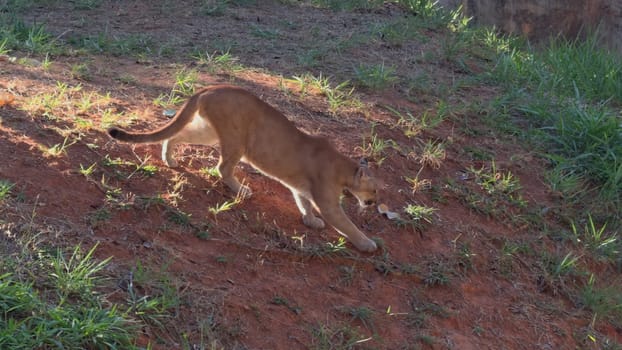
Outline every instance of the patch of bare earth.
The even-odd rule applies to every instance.
[[[478,112],[456,110],[436,127],[409,139],[385,105],[417,115],[437,112],[437,98],[456,105],[469,100],[485,101],[495,95],[494,89],[474,84],[444,95],[420,94],[407,82],[425,74],[431,90],[440,91],[467,75],[453,64],[426,58],[426,54],[438,55],[440,33],[422,30],[419,38],[393,47],[373,32],[373,27],[408,15],[391,4],[375,11],[335,12],[306,5],[287,5],[270,1],[253,5],[228,7],[220,17],[199,14],[201,2],[143,1],[105,1],[95,10],[72,10],[69,3],[38,8],[25,15],[65,40],[102,34],[112,37],[143,35],[173,51],[170,56],[120,57],[105,53],[54,57],[50,69],[0,61],[0,89],[13,92],[17,101],[0,109],[0,178],[12,181],[41,223],[61,228],[46,238],[59,244],[99,244],[96,254],[101,258],[112,256],[109,274],[123,281],[138,263],[155,270],[165,269],[177,285],[182,304],[161,327],[145,327],[138,344],[161,348],[180,348],[183,333],[191,344],[219,344],[229,349],[335,349],[348,331],[356,333],[348,348],[406,349],[569,349],[577,347],[576,333],[589,325],[591,318],[569,306],[571,302],[543,289],[532,261],[499,255],[505,243],[533,242],[540,225],[529,219],[536,214],[555,225],[555,218],[540,212],[557,204],[542,179],[542,162],[510,136],[497,134],[481,123]],[[432,222],[418,227],[397,224],[373,211],[358,213],[355,201],[347,196],[343,204],[352,219],[364,232],[385,242],[377,254],[359,254],[349,243],[347,253],[326,251],[327,241],[337,245],[338,234],[331,228],[313,232],[302,224],[293,199],[286,188],[243,165],[238,170],[254,190],[254,197],[216,215],[208,210],[232,199],[225,186],[201,170],[216,165],[218,149],[190,146],[179,149],[180,169],[167,169],[161,161],[159,145],[130,146],[109,141],[101,120],[106,109],[139,117],[130,128],[148,129],[167,121],[152,100],[169,91],[181,66],[199,71],[198,86],[222,82],[244,86],[284,112],[297,126],[310,133],[326,136],[345,154],[361,157],[373,122],[378,136],[395,144],[385,149],[373,167],[384,184],[380,199],[396,212],[413,203],[436,208]],[[281,79],[308,72],[331,77],[333,85],[351,78],[356,65],[384,63],[394,66],[401,82],[383,91],[356,90],[363,107],[330,110],[325,97],[315,90],[303,93],[295,82]],[[468,206],[468,193],[480,191],[467,169],[485,166],[469,149],[486,150],[504,171],[511,171],[520,181],[527,208],[511,206],[491,215]],[[111,96],[98,110],[59,109],[54,117],[23,108],[28,98],[56,91],[58,82],[82,87],[76,98],[86,91]],[[247,68],[234,72],[209,72],[190,57],[192,51],[213,52],[227,47]],[[423,168],[416,156],[427,139],[445,143],[447,155],[438,168],[427,166],[418,175],[431,185],[414,193],[406,178],[413,177]],[[140,164],[145,159],[159,170],[150,176],[129,165],[110,165],[105,159],[121,159]],[[56,157],[41,150],[63,142],[66,137],[77,141]],[[71,76],[72,67],[85,62],[89,68],[88,78]],[[73,128],[77,116],[94,124],[82,130]],[[615,338],[617,333],[603,323],[598,330]],[[96,163],[93,174],[86,176],[78,170]],[[304,58],[313,49],[321,53],[311,63]],[[122,299],[123,290],[111,291],[111,300]],[[553,246],[544,236],[539,244]]]

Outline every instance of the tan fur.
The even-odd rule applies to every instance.
[[[301,213],[305,225],[317,229],[324,228],[324,221],[313,214],[314,207],[324,219],[340,233],[348,238],[359,250],[370,252],[376,250],[376,243],[359,230],[345,214],[339,203],[341,192],[346,189],[356,197],[362,207],[374,204],[376,194],[376,183],[367,168],[366,162],[358,163],[339,153],[326,139],[308,135],[300,131],[281,113],[246,90],[232,86],[213,86],[201,90],[190,98],[169,123],[153,131],[142,133],[130,133],[114,127],[108,131],[111,137],[124,142],[138,143],[163,142],[162,158],[167,165],[175,168],[177,164],[172,157],[174,146],[180,143],[212,145],[220,143],[220,157],[218,168],[225,184],[232,190],[250,196],[251,190],[239,182],[233,174],[235,165],[242,159],[269,176],[275,178],[290,189]]]

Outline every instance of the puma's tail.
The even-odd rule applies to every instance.
[[[198,108],[198,101],[202,93],[198,93],[189,98],[169,123],[155,130],[142,133],[136,132],[128,132],[122,129],[113,126],[106,131],[111,137],[120,141],[131,143],[153,143],[162,141],[170,138],[175,135],[183,129],[185,125],[189,123],[193,118]]]

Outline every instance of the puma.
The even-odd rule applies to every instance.
[[[311,136],[300,131],[281,113],[251,93],[239,87],[220,85],[205,88],[189,98],[169,123],[155,130],[143,133],[131,133],[115,127],[109,129],[108,133],[112,138],[128,143],[151,143],[163,141],[162,160],[170,167],[176,167],[177,163],[172,157],[174,147],[181,143],[211,145],[220,143],[220,155],[218,169],[224,183],[234,192],[250,197],[252,191],[234,176],[234,167],[241,160],[245,161],[290,189],[306,226],[319,230],[325,226],[324,221],[314,215],[313,208],[332,226],[361,251],[371,252],[377,249],[377,245],[356,227],[347,216],[340,205],[340,196],[344,188],[356,197],[362,208],[374,204],[377,190],[376,182],[371,174],[366,161],[356,162],[341,154],[324,138]]]

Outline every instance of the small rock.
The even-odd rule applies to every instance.
[[[383,203],[378,205],[377,209],[379,213],[385,215],[388,219],[393,220],[397,219],[400,217],[398,213],[390,211],[387,205]]]
[[[175,116],[176,114],[176,110],[172,109],[166,109],[163,111],[163,115],[169,118],[171,118]]]

